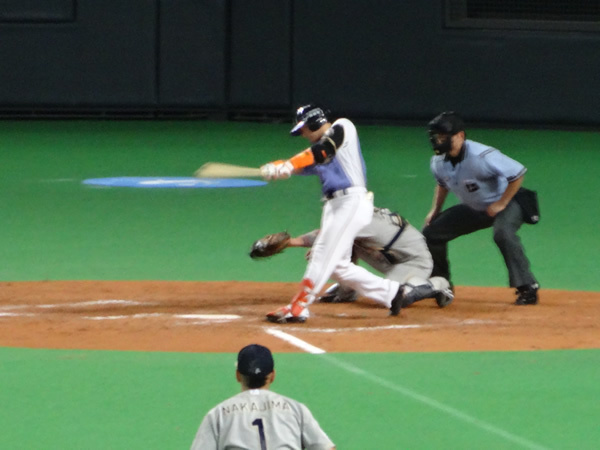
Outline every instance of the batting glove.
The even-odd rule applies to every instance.
[[[278,179],[285,179],[290,178],[294,171],[294,168],[291,162],[289,160],[277,165],[276,166],[276,172],[277,170],[276,177]]]
[[[290,177],[294,171],[294,167],[290,161],[279,161],[266,164],[260,167],[261,172],[261,176],[266,180],[286,179]]]
[[[264,179],[268,181],[276,178],[277,171],[276,166],[276,164],[272,163],[268,163],[260,167],[261,175]]]

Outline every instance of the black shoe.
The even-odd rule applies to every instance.
[[[535,283],[531,285],[526,285],[518,287],[516,293],[518,296],[515,302],[515,305],[534,305],[538,303],[538,297],[537,292],[539,288],[539,283]]]
[[[393,299],[391,303],[390,311],[389,315],[392,316],[397,316],[400,312],[402,305],[404,295],[404,285],[400,285],[398,291]]]
[[[348,303],[355,302],[358,297],[358,293],[350,288],[344,287],[336,283],[329,287],[324,293],[324,295],[318,298],[317,301],[323,303]]]

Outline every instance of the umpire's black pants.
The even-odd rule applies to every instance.
[[[536,280],[530,270],[530,266],[520,239],[516,233],[524,222],[521,208],[517,201],[513,199],[503,211],[494,218],[490,218],[485,211],[477,211],[463,204],[452,206],[441,213],[427,226],[422,230],[433,258],[434,266],[431,276],[440,276],[450,280],[450,269],[447,255],[448,249],[448,242],[458,237],[486,228],[493,227],[494,240],[503,255],[509,276],[510,287],[517,287],[534,284]]]

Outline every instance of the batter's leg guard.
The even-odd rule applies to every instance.
[[[294,297],[289,305],[280,308],[267,314],[266,317],[268,321],[276,323],[302,323],[306,321],[309,316],[308,304],[311,304],[314,299],[314,295],[311,295],[313,284],[310,280],[304,279],[301,283],[299,292]]]
[[[291,313],[293,317],[300,317],[305,309],[314,301],[315,296],[311,293],[314,287],[314,285],[311,280],[307,279],[303,279],[300,285],[300,290],[292,300],[291,305]]]

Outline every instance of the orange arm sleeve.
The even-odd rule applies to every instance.
[[[289,160],[296,171],[314,164],[315,162],[314,156],[312,150],[308,148],[289,159]]]

